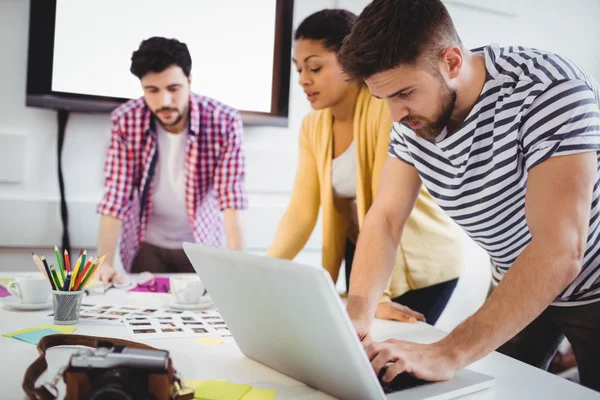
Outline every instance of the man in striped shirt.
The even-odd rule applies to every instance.
[[[380,190],[361,230],[351,279],[348,311],[377,373],[390,361],[384,381],[406,371],[426,380],[450,379],[455,372],[501,346],[499,351],[546,369],[564,334],[570,340],[579,364],[581,383],[600,391],[600,381],[593,376],[600,368],[600,196],[598,161],[600,150],[600,95],[597,83],[576,65],[557,54],[519,47],[502,48],[494,45],[470,51],[463,47],[449,15],[440,0],[376,0],[364,9],[338,55],[343,68],[353,78],[364,80],[374,96],[386,99],[394,122],[388,160],[382,175]],[[399,341],[372,343],[368,334],[377,302],[392,270],[394,251],[422,183],[439,204],[492,258],[495,289],[481,309],[438,343],[423,345]]]

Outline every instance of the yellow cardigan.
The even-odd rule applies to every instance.
[[[304,247],[316,224],[320,207],[322,207],[323,236],[322,265],[336,282],[344,254],[350,223],[347,216],[337,210],[334,204],[331,176],[332,152],[332,129],[333,119],[329,108],[311,113],[304,119],[300,135],[298,168],[290,203],[280,223],[276,235],[267,255],[276,258],[293,259]],[[383,300],[399,296],[412,289],[421,288],[444,282],[458,277],[462,268],[462,255],[458,228],[433,200],[427,190],[422,186],[417,202],[404,228],[396,259],[395,267]],[[366,214],[373,202],[378,186],[381,172],[388,155],[388,145],[390,140],[391,120],[385,102],[374,98],[366,87],[361,89],[357,100],[354,119],[354,137],[357,165],[357,209],[359,229],[362,225]]]

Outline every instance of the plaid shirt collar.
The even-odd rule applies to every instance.
[[[198,135],[200,131],[200,120],[201,114],[200,114],[202,106],[198,97],[190,93],[189,108],[189,133],[194,135]],[[147,136],[151,132],[155,131],[155,118],[150,109],[144,99],[143,131]]]

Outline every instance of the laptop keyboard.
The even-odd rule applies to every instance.
[[[384,375],[387,368],[384,367],[381,371],[379,375],[379,380],[385,394],[388,394],[407,389],[431,383],[431,382],[419,379],[407,373],[402,373],[398,375],[389,383],[385,383],[381,380]]]

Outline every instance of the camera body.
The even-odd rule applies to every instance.
[[[163,350],[152,350],[113,346],[109,343],[98,342],[98,348],[81,350],[71,356],[69,364],[64,374],[64,379],[67,386],[67,399],[75,399],[84,398],[92,400],[112,399],[117,400],[139,399],[144,400],[160,400],[170,398],[171,390],[170,384],[173,372],[170,364],[169,353]]]

